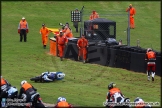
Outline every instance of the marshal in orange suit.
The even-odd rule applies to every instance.
[[[45,25],[46,24],[42,24],[42,28],[40,29],[40,33],[42,36],[42,41],[43,47],[45,50],[47,43],[49,31]]]
[[[93,20],[94,19],[99,18],[99,14],[94,10],[93,10],[89,18],[89,20]]]
[[[130,11],[130,28],[132,29],[136,28],[135,27],[134,17],[136,13],[136,10],[133,6],[132,8],[132,4],[130,4],[128,8],[127,7],[126,12]]]
[[[83,58],[83,63],[85,63],[87,58],[86,54],[87,56],[87,53],[88,41],[85,37],[83,34],[82,37],[78,40],[77,45],[79,50],[78,55],[78,61],[81,55]]]
[[[72,32],[68,26],[66,26],[62,28],[62,31],[67,38],[73,38],[73,36]]]
[[[60,59],[62,62],[63,58],[63,56],[66,43],[67,45],[68,39],[66,37],[65,35],[64,37],[64,34],[61,30],[59,34],[56,38],[56,40],[58,48]]]

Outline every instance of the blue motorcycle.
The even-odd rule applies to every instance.
[[[65,75],[65,73],[61,72],[43,72],[41,75],[34,77],[30,79],[31,81],[40,82],[52,82],[57,80],[61,80],[64,79]]]

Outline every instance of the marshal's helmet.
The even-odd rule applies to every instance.
[[[24,81],[21,81],[21,86],[26,83],[28,82],[26,80],[22,80]]]
[[[152,50],[153,49],[149,48],[148,47],[147,52],[152,51]]]

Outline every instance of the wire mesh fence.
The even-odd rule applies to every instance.
[[[92,39],[93,40],[105,40],[107,38],[115,38],[116,40],[117,41],[122,40],[123,45],[124,44],[128,44],[128,36],[130,36],[130,29],[128,28],[129,26],[129,17],[128,12],[122,11],[108,11],[104,13],[102,11],[101,15],[99,12],[99,18],[105,19],[104,20],[100,20],[97,24],[94,18],[94,20],[90,20],[90,18],[89,18],[91,13],[85,12],[83,10],[81,18],[81,34],[83,34]],[[105,20],[106,18],[107,22],[103,21]],[[115,27],[114,25],[113,22],[115,22]],[[87,24],[86,26],[84,25]],[[93,38],[96,37],[98,38]],[[89,23],[86,23],[87,22]]]

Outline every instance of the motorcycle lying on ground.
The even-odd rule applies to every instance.
[[[54,74],[54,79],[52,79],[53,81],[57,80],[61,80],[64,79],[65,75],[63,72],[43,72],[46,73],[50,73]],[[38,82],[48,82],[44,80],[43,77],[44,74],[37,76],[30,79],[31,81]]]

